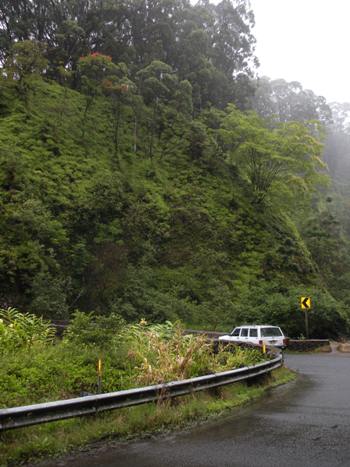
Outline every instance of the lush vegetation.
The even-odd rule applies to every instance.
[[[182,327],[178,324],[173,325],[169,322],[164,324],[148,325],[144,320],[137,324],[127,324],[117,315],[95,317],[77,311],[62,340],[53,341],[52,331],[53,327],[32,315],[24,315],[15,310],[2,310],[0,326],[0,354],[2,363],[0,371],[0,388],[1,396],[0,408],[80,396],[87,393],[95,393],[99,390],[106,392],[188,378],[248,365],[254,364],[264,360],[264,355],[258,350],[253,349],[229,348],[221,349],[220,353],[213,353],[212,344],[207,342],[204,336],[184,336]],[[102,387],[98,387],[97,368],[98,359],[102,360]]]
[[[153,322],[181,320],[189,325],[228,328],[245,320],[282,324],[292,337],[304,333],[302,318],[297,306],[300,295],[313,295],[314,309],[310,316],[311,335],[322,337],[347,333],[348,329],[349,244],[346,223],[339,226],[337,216],[346,205],[333,202],[331,180],[326,163],[322,160],[323,144],[331,126],[332,111],[323,98],[295,83],[256,78],[252,13],[245,0],[223,1],[216,6],[204,1],[192,6],[187,0],[124,2],[36,0],[28,4],[3,1],[0,6],[0,229],[0,306],[16,307],[49,319],[70,319],[77,309],[103,316],[118,314],[129,323],[144,318]],[[333,166],[331,150],[326,153],[327,166]]]
[[[199,375],[256,362],[263,358],[259,352],[238,349],[213,355],[204,339],[181,335],[184,325],[226,330],[239,323],[265,322],[280,325],[292,337],[305,334],[299,296],[311,296],[310,332],[313,337],[335,337],[349,332],[350,276],[349,172],[348,151],[350,140],[349,104],[330,104],[299,83],[256,76],[254,17],[247,0],[224,0],[216,5],[201,0],[194,6],[187,0],[36,0],[29,2],[1,1],[0,8],[0,388],[2,407],[69,397],[97,391],[96,360],[103,360],[102,391],[108,391]],[[178,406],[134,408],[96,419],[69,421],[21,432],[21,446],[13,433],[6,434],[0,447],[5,460],[29,459],[31,451],[46,453],[66,449],[112,433],[123,435],[157,429],[231,406],[264,390],[239,386],[218,399],[207,394],[186,400]],[[70,320],[69,328],[58,343],[47,320]]]
[[[53,326],[34,315],[21,313],[14,309],[0,310],[0,378],[1,408],[80,396],[101,391],[111,391],[187,378],[258,363],[266,358],[259,350],[227,346],[214,353],[212,345],[202,336],[184,335],[181,325],[171,323],[148,325],[144,319],[138,324],[126,324],[119,315],[99,316],[76,312],[62,339],[55,340]],[[85,443],[107,436],[122,436],[139,435],[168,427],[175,427],[210,415],[240,404],[260,395],[267,387],[284,382],[292,378],[291,372],[281,370],[262,384],[249,388],[243,383],[232,389],[210,394],[189,396],[179,401],[171,402],[167,401],[141,408],[131,408],[87,418],[66,421],[20,430],[20,434],[11,432],[0,433],[0,464],[29,459],[33,456],[63,452]],[[98,380],[97,363],[100,358],[102,362],[101,385]]]

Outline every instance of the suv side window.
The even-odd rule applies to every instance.
[[[241,333],[241,337],[247,337],[248,335],[248,328],[243,328]]]
[[[235,328],[231,334],[232,336],[236,336],[238,337],[240,333],[241,328]]]
[[[250,328],[250,332],[249,336],[252,337],[258,337],[258,332],[256,328]]]

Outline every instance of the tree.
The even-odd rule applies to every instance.
[[[132,72],[131,77],[154,61],[160,61],[176,69],[180,80],[188,80],[192,86],[195,111],[199,111],[209,104],[218,105],[223,108],[232,100],[241,107],[246,105],[247,98],[253,94],[249,81],[257,64],[254,54],[255,40],[251,32],[255,20],[247,0],[224,0],[216,6],[206,1],[201,1],[193,6],[186,0],[144,0],[120,2],[93,0],[39,0],[14,2],[5,0],[0,4],[0,63],[5,61],[13,43],[31,39],[46,44],[48,63],[47,73],[51,78],[59,79],[59,67],[75,72],[79,66],[80,58],[85,56],[92,50],[113,58],[114,63],[124,62]],[[75,88],[79,88],[79,81],[73,73],[71,85]]]
[[[260,204],[266,199],[267,195],[272,195],[274,187],[280,191],[279,198],[283,191],[284,201],[294,202],[297,196],[300,201],[302,192],[311,194],[317,185],[326,182],[327,177],[323,172],[326,166],[321,159],[322,145],[312,134],[308,128],[297,122],[291,122],[279,125],[270,131],[265,122],[253,113],[243,114],[234,107],[230,105],[222,124],[222,128],[218,130],[223,143],[223,150],[229,153],[228,161],[241,169],[242,175],[248,179],[251,187],[254,201]]]
[[[108,78],[117,75],[119,71],[119,67],[112,63],[112,58],[98,52],[94,52],[89,55],[80,58],[78,66],[78,71],[81,82],[81,88],[86,97],[85,107],[83,115],[82,138],[84,140],[86,128],[86,122],[88,113],[96,97],[102,94],[103,90],[103,82]]]
[[[30,92],[32,89],[34,81],[43,74],[46,69],[47,61],[44,55],[44,46],[36,41],[25,40],[14,44],[11,49],[5,65],[5,72],[8,78],[14,80],[19,94],[24,101],[26,109],[28,109]]]
[[[213,54],[214,65],[220,70],[224,72],[225,76],[235,76],[239,73],[252,76],[252,69],[258,65],[258,61],[254,56],[255,45],[256,41],[251,32],[251,28],[255,25],[253,12],[249,8],[248,3],[244,0],[240,0],[233,2],[229,0],[223,0],[214,8],[214,29],[212,34]]]
[[[117,64],[113,75],[107,78],[102,81],[102,87],[104,94],[110,97],[112,113],[114,121],[113,137],[114,143],[114,154],[117,158],[119,154],[119,132],[121,124],[121,120],[124,109],[132,105],[132,97],[136,90],[136,86],[128,77],[128,71],[127,66],[123,63]]]
[[[265,76],[257,80],[255,96],[253,99],[253,106],[260,116],[279,122],[285,122],[294,121],[305,122],[317,120],[325,125],[330,123],[332,115],[324,97],[315,95],[313,91],[304,89],[300,83],[295,81],[289,83],[283,79],[271,80]]]
[[[272,153],[261,148],[257,145],[248,143],[244,145],[244,148],[241,148],[244,153],[245,158],[246,170],[247,175],[253,190],[254,201],[259,204],[263,203],[273,184],[283,171],[283,163],[277,156]]]
[[[164,119],[164,112],[175,103],[174,101],[175,93],[181,91],[188,93],[189,87],[185,83],[179,84],[177,76],[170,66],[160,61],[152,61],[150,65],[142,69],[136,74],[139,90],[145,102],[151,109],[148,113],[149,149],[149,157],[153,158],[154,139],[157,134],[159,140],[165,128],[166,123]]]
[[[80,24],[75,20],[68,19],[59,24],[55,33],[55,40],[53,45],[48,49],[49,67],[48,74],[59,81],[62,74],[61,70],[63,69],[69,72],[76,71],[79,62],[79,58],[83,56],[89,52],[88,38],[86,32]],[[74,79],[74,74],[70,76]],[[74,84],[72,80],[70,84]]]
[[[324,156],[326,161],[335,180],[340,180],[344,183],[347,183],[350,171],[349,157],[350,137],[350,103],[336,103],[334,102],[329,105],[332,111],[332,123],[327,126]]]

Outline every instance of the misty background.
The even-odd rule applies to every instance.
[[[256,24],[253,32],[257,40],[256,53],[260,62],[259,74],[268,76],[275,79],[282,77],[289,81],[301,81],[306,88],[313,89],[315,93],[325,96],[328,101],[350,102],[349,77],[350,73],[349,62],[347,58],[350,35],[348,20],[350,16],[350,3],[345,0],[336,0],[331,2],[326,0],[251,0],[251,6],[254,12]]]

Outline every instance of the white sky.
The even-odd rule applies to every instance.
[[[253,32],[257,40],[256,54],[260,61],[259,75],[266,75],[273,79],[283,78],[289,81],[300,81],[304,88],[312,89],[316,94],[323,95],[329,101],[350,102],[350,0],[250,0],[255,16],[256,25]]]

